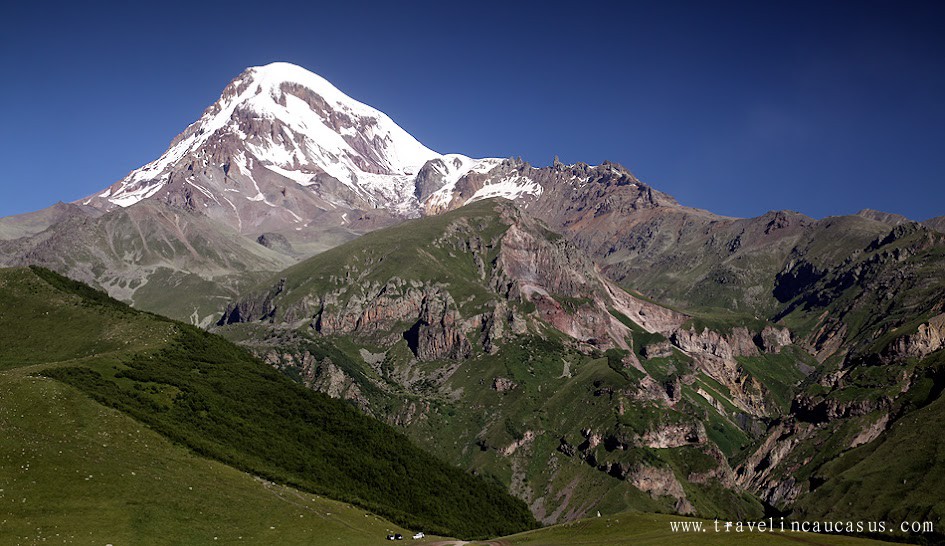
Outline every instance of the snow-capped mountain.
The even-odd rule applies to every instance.
[[[55,207],[38,214],[6,219],[0,226],[0,265],[40,264],[99,287],[142,308],[205,325],[220,311],[220,302],[232,298],[245,285],[299,260],[408,218],[444,212],[484,198],[508,197],[557,229],[582,231],[585,225],[615,226],[608,234],[625,230],[624,213],[664,200],[625,171],[607,163],[595,168],[584,164],[536,168],[520,160],[443,155],[425,147],[382,112],[351,99],[321,77],[291,64],[278,63],[247,69],[224,89],[219,99],[177,137],[160,158],[132,172],[113,185],[70,206]],[[589,246],[611,248],[609,239],[588,241]],[[619,213],[617,220],[605,221],[609,212]]]
[[[525,175],[489,176],[504,161],[499,159],[474,159],[458,154],[441,155],[424,146],[382,112],[348,97],[324,78],[287,62],[246,69],[225,88],[218,101],[173,141],[162,157],[132,172],[107,189],[80,202],[107,210],[132,205],[144,199],[156,199],[182,206],[224,222],[244,234],[306,229],[355,221],[359,211],[381,211],[396,217],[418,216],[477,199],[498,196],[515,197],[540,195],[541,187]],[[456,202],[457,189],[468,191],[461,203]],[[476,181],[463,185],[460,180],[471,177]]]

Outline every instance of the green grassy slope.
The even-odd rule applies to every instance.
[[[807,334],[811,345],[830,347],[833,338],[846,337],[841,348],[804,382],[791,410],[799,421],[816,425],[773,472],[777,479],[794,478],[805,490],[795,507],[799,514],[926,519],[940,523],[945,515],[941,446],[938,432],[945,421],[945,402],[941,397],[945,383],[945,352],[939,350],[922,358],[895,350],[895,341],[916,333],[919,325],[941,312],[945,294],[942,271],[945,242],[942,235],[913,224],[900,225],[877,236],[868,230],[857,231],[867,220],[825,219],[821,236],[811,239],[809,248],[804,248],[805,259],[778,281],[791,290],[784,319],[799,335]],[[867,444],[850,449],[870,426],[877,427]]]
[[[930,521],[939,523],[945,520],[945,441],[940,434],[945,428],[945,398],[939,397],[933,401],[923,399],[929,391],[941,391],[942,372],[945,368],[945,355],[938,354],[925,365],[937,367],[938,386],[916,384],[913,388],[911,404],[919,407],[899,418],[887,431],[874,441],[846,452],[820,467],[814,475],[814,481],[823,483],[798,503],[797,509],[801,514],[815,517],[827,514],[845,517],[852,515],[879,520],[886,518],[895,521]]]
[[[4,368],[34,363],[34,371],[72,384],[98,401],[117,408],[194,451],[273,480],[354,502],[414,527],[464,536],[486,536],[529,527],[533,522],[524,505],[492,486],[450,467],[412,445],[399,433],[366,417],[342,403],[304,389],[226,341],[182,324],[138,312],[78,284],[41,269],[0,270],[0,296],[16,305],[4,305],[0,320]],[[43,359],[63,361],[55,365],[43,366]],[[59,335],[39,334],[42,329]]]
[[[439,283],[445,286],[464,311],[475,309],[490,297],[471,254],[448,246],[434,244],[439,238],[447,236],[446,227],[455,222],[465,220],[469,231],[488,245],[509,227],[498,213],[496,200],[485,200],[441,215],[405,222],[396,226],[366,234],[357,239],[301,262],[277,274],[269,282],[261,284],[260,289],[265,292],[281,278],[285,278],[287,290],[279,296],[278,318],[285,318],[282,314],[303,299],[354,283],[365,285],[371,282],[385,283],[395,277],[421,282]],[[496,248],[489,248],[483,260],[487,262],[495,257]]]
[[[122,413],[97,404],[77,390],[56,381],[30,375],[36,366],[0,372],[0,518],[0,544],[66,543],[77,544],[210,544],[216,539],[225,544],[299,544],[315,542],[342,544],[378,544],[389,531],[407,533],[403,529],[363,510],[258,479],[220,463],[199,457]]]

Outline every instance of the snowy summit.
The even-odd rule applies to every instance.
[[[134,171],[104,191],[82,201],[100,208],[128,207],[144,199],[157,198],[199,209],[234,225],[239,231],[254,231],[273,219],[306,225],[312,214],[341,208],[353,210],[384,209],[398,215],[417,215],[425,207],[441,208],[451,202],[458,181],[471,173],[483,175],[503,162],[499,159],[474,159],[458,154],[442,155],[424,146],[385,114],[346,95],[322,77],[291,63],[278,62],[245,70],[224,89],[219,99],[179,135],[160,158]],[[538,195],[542,188],[524,176],[490,180],[464,201],[496,196]]]

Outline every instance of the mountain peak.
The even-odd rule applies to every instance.
[[[158,159],[134,171],[107,190],[83,202],[107,209],[125,207],[156,195],[178,178],[191,194],[194,188],[215,205],[233,209],[221,197],[224,191],[243,193],[247,199],[268,204],[274,203],[259,182],[294,182],[303,187],[327,184],[351,195],[358,207],[404,209],[413,197],[413,178],[427,161],[443,157],[423,145],[383,113],[346,95],[321,76],[291,63],[277,62],[246,69],[226,86],[219,99],[204,112],[201,117],[173,140],[168,150]],[[232,182],[238,182],[246,188],[233,187]],[[338,201],[337,196],[329,196],[328,202]],[[200,180],[197,172],[212,180]]]
[[[249,67],[234,79],[234,83],[239,82],[255,83],[262,86],[278,90],[283,83],[292,83],[301,85],[317,93],[327,101],[349,104],[355,104],[376,113],[373,108],[356,101],[342,92],[325,78],[300,66],[286,62],[273,62],[265,65]]]

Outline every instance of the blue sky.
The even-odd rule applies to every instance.
[[[324,76],[349,95],[382,110],[431,149],[475,156],[520,156],[535,165],[548,165],[557,153],[565,163],[615,161],[684,204],[735,216],[755,216],[773,209],[793,209],[817,217],[874,208],[922,219],[945,214],[945,2],[906,1],[562,3],[546,2],[246,2],[19,2],[6,6],[0,28],[0,103],[4,106],[0,146],[0,217],[90,195],[160,155],[175,135],[193,122],[243,68],[279,60],[294,62]]]

